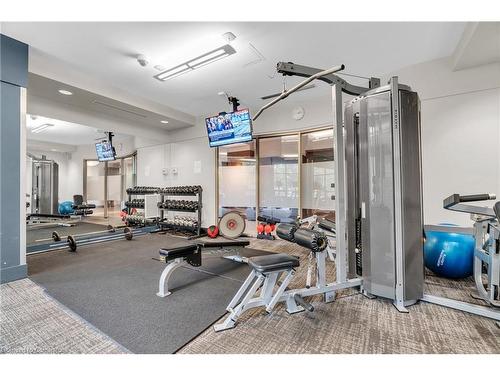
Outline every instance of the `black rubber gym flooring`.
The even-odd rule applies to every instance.
[[[129,350],[135,353],[174,353],[225,314],[225,308],[249,272],[249,267],[205,252],[202,267],[195,269],[184,267],[177,269],[170,280],[173,293],[165,298],[157,297],[158,281],[165,264],[151,258],[157,258],[160,246],[182,240],[167,235],[148,234],[129,241],[121,240],[82,247],[75,254],[62,250],[41,254],[35,254],[28,257],[29,277],[46,289],[49,294]],[[262,251],[247,249],[241,255],[250,256],[266,254]]]

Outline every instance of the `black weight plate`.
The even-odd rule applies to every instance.
[[[55,242],[57,242],[61,241],[61,239],[57,231],[53,231],[52,233],[52,237]]]
[[[77,250],[77,245],[75,240],[73,236],[69,235],[67,238],[68,245],[69,249],[69,251],[74,252]]]
[[[130,228],[126,227],[127,228],[124,228],[125,239],[130,240],[134,239],[133,238],[133,234]]]

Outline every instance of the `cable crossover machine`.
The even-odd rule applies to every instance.
[[[278,237],[297,243],[310,250],[316,259],[316,285],[308,288],[290,290],[286,288],[299,264],[297,258],[287,254],[276,254],[250,258],[248,262],[252,270],[249,276],[227,307],[229,314],[223,322],[214,326],[216,332],[234,327],[243,312],[254,307],[263,307],[270,313],[278,302],[285,302],[289,313],[314,309],[302,297],[322,294],[324,302],[334,302],[338,290],[356,287],[368,298],[380,297],[390,299],[399,312],[408,312],[407,307],[420,300],[445,305],[440,299],[424,293],[424,273],[423,250],[424,237],[422,187],[420,101],[417,93],[408,86],[398,83],[398,77],[393,77],[382,87],[378,78],[369,78],[368,88],[352,85],[334,73],[344,70],[344,65],[323,70],[281,61],[277,66],[278,73],[289,76],[300,76],[306,79],[261,108],[254,117],[254,121],[267,109],[316,79],[331,85],[332,91],[335,175],[335,218],[336,240],[336,281],[327,282],[325,265],[327,240],[316,230],[277,226]],[[496,319],[491,313],[483,314],[475,308],[466,311]],[[344,94],[354,96],[344,107]]]

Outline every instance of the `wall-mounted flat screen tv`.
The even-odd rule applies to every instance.
[[[107,141],[103,141],[95,144],[97,156],[99,161],[110,161],[115,160],[115,156],[116,156],[114,148],[113,148],[111,143]]]
[[[210,147],[214,147],[237,143],[247,142],[252,140],[252,124],[250,115],[248,109],[242,109],[237,111],[228,113],[223,113],[216,116],[206,118],[205,121]]]

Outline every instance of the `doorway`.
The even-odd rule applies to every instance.
[[[115,159],[117,160],[101,162],[94,159],[84,159],[83,164],[83,197],[85,202],[97,205],[93,217],[100,221],[107,221],[108,224],[115,225],[114,221],[121,221],[120,213],[124,206],[127,198],[126,189],[136,185],[137,175],[136,153]]]

